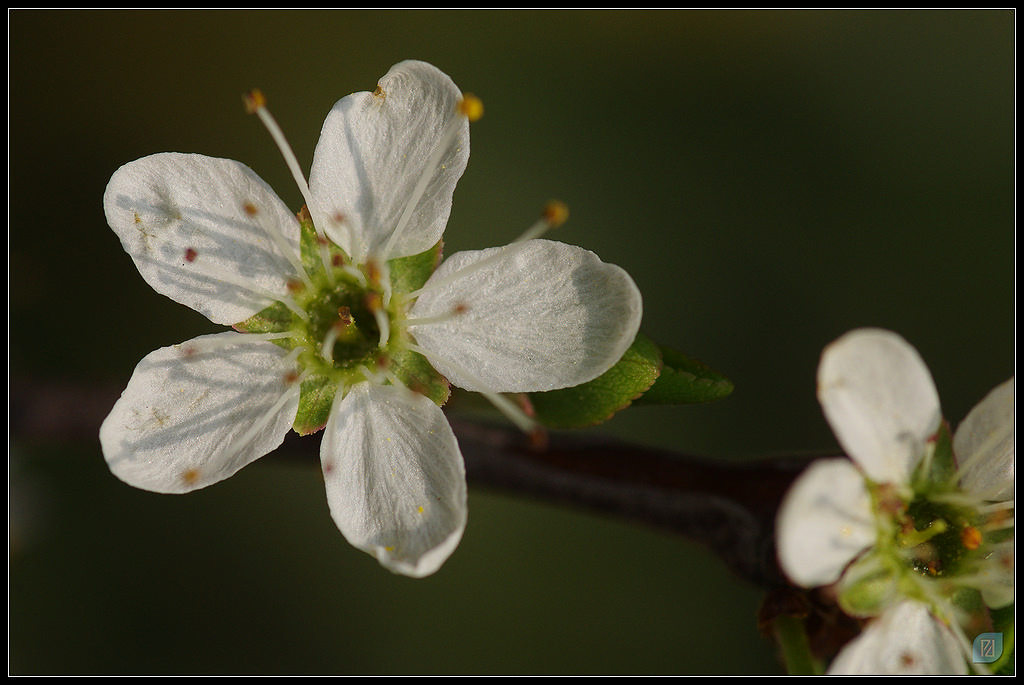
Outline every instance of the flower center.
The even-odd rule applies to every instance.
[[[368,361],[378,346],[380,330],[372,308],[375,294],[354,292],[342,289],[321,291],[306,307],[309,318],[308,330],[310,339],[319,343],[319,355],[325,362],[336,368],[351,368],[358,363]]]
[[[943,502],[938,502],[922,497],[917,497],[909,505],[900,531],[897,535],[898,545],[910,549],[910,559],[912,567],[921,574],[937,577],[956,573],[965,554],[978,548],[981,542],[975,536],[980,534],[973,524],[975,517],[968,510]]]

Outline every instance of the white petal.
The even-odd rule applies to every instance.
[[[298,407],[298,387],[293,381],[294,365],[286,364],[286,351],[270,342],[251,341],[237,332],[203,336],[150,353],[139,363],[124,392],[100,428],[100,439],[103,452],[112,473],[132,486],[157,492],[180,493],[202,488],[230,476],[248,464],[279,446],[293,423]]]
[[[458,546],[467,521],[467,490],[464,465],[456,440],[441,409],[425,397],[402,388],[361,383],[354,386],[330,415],[321,446],[321,457],[331,515],[346,539],[354,546],[373,555],[390,571],[419,578],[435,572]]]
[[[635,338],[642,316],[641,294],[628,274],[617,266],[601,262],[594,253],[578,247],[545,240],[531,240],[524,243],[478,251],[457,253],[444,262],[428,281],[411,312],[411,318],[442,316],[460,306],[466,311],[440,323],[410,327],[413,334],[436,368],[456,386],[475,391],[512,392],[542,391],[578,385],[599,376],[616,363]]]
[[[997,545],[980,569],[978,577],[973,580],[976,586],[980,588],[985,603],[991,608],[1003,608],[1015,602],[1015,552],[1013,539]]]
[[[160,153],[128,163],[114,173],[105,191],[104,204],[107,220],[142,275],[156,291],[207,316],[216,323],[230,325],[244,320],[273,303],[276,297],[287,293],[288,281],[300,276],[267,230],[274,226],[294,252],[298,254],[299,226],[296,218],[263,180],[245,165],[235,161],[190,154]]]
[[[940,425],[941,413],[938,396],[929,371],[915,349],[896,334],[878,329],[859,329],[844,335],[825,349],[818,371],[818,397],[827,418],[839,442],[853,460],[875,481],[905,484],[923,454],[926,441],[934,435]]]
[[[354,93],[338,101],[326,118],[315,152],[309,182],[311,195],[328,221],[322,228],[359,264],[370,254],[387,259],[418,254],[439,242],[450,214],[454,189],[469,160],[469,124],[464,115],[456,114],[461,92],[447,75],[425,62],[407,61],[395,65],[379,82],[379,91]],[[410,222],[387,255],[382,252],[414,195],[414,190],[423,178],[429,178],[425,192],[415,205]],[[453,140],[445,136],[454,124],[456,135]],[[435,150],[445,144],[440,158],[435,156]],[[343,225],[336,222],[338,217],[344,217]]]
[[[952,631],[933,616],[924,604],[908,601],[893,607],[867,626],[864,631],[844,647],[828,669],[828,675],[966,675],[967,669],[964,651]]]
[[[966,490],[990,500],[1005,500],[1013,497],[1015,439],[1014,435],[1015,379],[1011,378],[994,389],[971,411],[957,429],[953,441],[954,452],[963,470],[961,483]]]
[[[776,522],[776,537],[778,557],[781,567],[791,580],[805,588],[831,584],[838,580],[845,567],[858,555],[876,542],[876,531],[871,510],[870,498],[862,475],[849,460],[839,458],[816,460],[800,475],[783,500]]]

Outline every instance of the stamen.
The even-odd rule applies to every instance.
[[[378,326],[379,334],[379,340],[378,347],[385,348],[390,338],[390,319],[383,305],[382,297],[379,293],[371,292],[366,295],[366,306],[372,313]]]
[[[322,343],[320,352],[323,359],[333,365],[333,348],[337,340],[340,331],[338,324],[330,327]]]
[[[313,285],[297,253],[287,241],[277,225],[273,222],[267,223],[260,220],[261,214],[258,207],[248,200],[243,206],[246,215],[255,220],[258,227],[268,234],[296,271],[308,288],[313,289]]]
[[[313,220],[313,224],[318,236],[321,240],[320,245],[320,254],[330,285],[334,285],[333,271],[330,267],[330,257],[325,243],[326,237],[323,231],[323,218],[312,214],[319,211],[317,205],[312,202],[309,187],[296,158],[282,131],[276,121],[266,108],[266,98],[260,90],[254,89],[245,95],[243,99],[249,112],[257,115],[269,132],[280,150],[305,202]]]
[[[362,366],[358,369],[369,382],[375,385],[383,385],[386,379],[391,385],[411,391],[399,377],[385,365],[378,365],[377,370],[372,372],[367,366]]]
[[[385,307],[390,303],[392,292],[390,277],[390,267],[388,262],[379,262],[373,259],[369,259],[365,266],[367,274],[367,281],[372,285],[380,289],[381,293],[382,302]]]
[[[463,303],[456,303],[449,312],[437,315],[414,318],[407,319],[405,323],[407,328],[445,323],[463,314],[469,310],[468,306]]]
[[[510,244],[496,250],[486,257],[439,278],[433,277],[426,282],[422,287],[407,294],[406,297],[411,300],[425,292],[441,287],[445,287],[465,276],[487,267],[498,260],[507,256],[509,250],[520,249],[530,240],[538,237],[547,231],[560,226],[568,217],[568,210],[564,203],[553,201],[546,205],[539,220],[519,237]]]
[[[482,103],[473,95],[464,95],[456,107],[457,115],[452,118],[423,168],[421,176],[413,190],[403,213],[385,245],[382,256],[386,260],[400,237],[404,232],[418,203],[431,180],[443,157],[447,153],[450,146],[461,131],[465,120],[474,121],[482,116],[483,108]]]
[[[274,293],[255,286],[250,282],[237,277],[234,273],[212,261],[205,261],[204,266],[205,274],[199,274],[202,276],[209,275],[224,283],[237,287],[269,302],[280,302],[305,321],[309,320],[308,315],[287,292],[283,294]],[[185,250],[184,259],[187,264],[194,264],[199,258],[201,253],[190,247]]]
[[[321,345],[321,357],[329,363],[333,363],[333,348],[341,334],[353,324],[353,319],[349,307],[343,306],[338,309],[338,319],[329,329]]]
[[[550,201],[545,206],[541,216],[536,223],[516,239],[512,242],[517,243],[537,238],[551,230],[560,227],[568,220],[569,212],[567,205],[560,201]]]
[[[357,237],[354,228],[351,223],[347,218],[345,214],[340,211],[336,211],[328,217],[333,226],[335,226],[343,229],[347,235],[351,251],[355,253],[356,247],[356,243]]]
[[[254,341],[270,341],[293,337],[294,333],[290,331],[278,332],[245,334],[245,339],[239,339],[238,334],[232,333],[219,334],[199,340],[193,340],[177,346],[184,356],[192,356],[196,354],[205,353]]]
[[[510,420],[525,433],[534,434],[542,430],[540,424],[530,417],[515,403],[500,393],[484,389],[484,384],[463,367],[432,351],[427,350],[416,344],[408,344],[409,349],[422,355],[433,362],[437,361],[441,365],[449,367],[468,380],[474,387],[474,391],[479,392]]]

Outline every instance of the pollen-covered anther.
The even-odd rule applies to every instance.
[[[242,206],[243,210],[248,216],[252,217],[258,215],[258,209],[254,203],[247,201]]]
[[[465,92],[458,104],[458,111],[465,116],[470,122],[474,122],[480,119],[483,115],[483,103],[477,96]]]
[[[373,259],[367,261],[365,265],[366,275],[368,282],[373,285],[380,285],[382,272],[379,264]]]
[[[554,200],[547,203],[543,209],[542,216],[551,228],[556,228],[564,224],[569,219],[569,210],[567,205],[562,201]]]
[[[340,327],[346,327],[351,326],[354,320],[352,316],[350,307],[346,306],[342,306],[337,309],[338,315],[338,321],[333,325]]]
[[[292,385],[299,381],[302,375],[296,370],[289,370],[284,373],[283,380],[284,384],[288,386]]]
[[[560,227],[568,220],[569,212],[567,205],[561,201],[553,200],[545,204],[538,220],[512,243],[519,244],[538,238],[553,229]]]
[[[266,99],[263,93],[258,89],[254,89],[243,95],[243,99],[247,112],[253,114],[266,107]]]
[[[386,97],[386,94],[382,87],[378,84],[372,94],[376,97],[383,99]]]
[[[184,258],[185,262],[190,263],[194,262],[198,258],[198,253],[195,249],[190,247],[184,251]]]
[[[287,287],[289,292],[293,295],[300,293],[304,291],[306,287],[305,283],[300,279],[290,279],[287,283]]]
[[[982,533],[976,528],[972,526],[965,526],[961,531],[961,542],[966,549],[972,551],[978,549],[981,545],[983,541]]]

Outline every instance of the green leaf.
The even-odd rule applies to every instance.
[[[654,385],[637,400],[637,404],[690,404],[712,402],[723,398],[732,393],[734,386],[730,380],[703,363],[671,348],[659,346],[663,362],[663,368]]]
[[[528,397],[538,421],[551,428],[577,428],[595,425],[605,421],[617,412],[630,405],[633,400],[649,389],[658,377],[662,365],[661,354],[657,346],[643,335],[638,335],[631,346],[617,363],[603,375],[591,381],[575,387],[537,393],[529,393]]]

